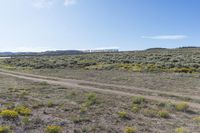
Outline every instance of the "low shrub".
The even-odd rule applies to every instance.
[[[74,116],[70,118],[72,119],[71,120],[76,124],[83,122],[91,122],[91,119],[88,117],[78,116]]]
[[[70,93],[70,96],[73,97],[77,95],[76,92],[74,92],[74,91]]]
[[[136,128],[132,127],[125,127],[124,129],[124,133],[135,133],[136,132]]]
[[[25,125],[28,125],[30,122],[29,118],[26,116],[22,119],[22,123]]]
[[[182,127],[177,128],[175,129],[175,133],[188,133],[190,132],[186,129]]]
[[[11,130],[9,126],[0,126],[0,133],[11,133]]]
[[[128,113],[124,111],[120,111],[119,113],[118,111],[118,116],[121,118],[128,118]]]
[[[133,104],[132,107],[132,112],[136,113],[140,111],[140,107],[136,104]]]
[[[56,126],[53,125],[49,126],[45,129],[45,131],[47,133],[61,133],[62,128],[60,126]]]
[[[10,119],[14,119],[18,118],[19,115],[17,114],[19,113],[13,110],[2,110],[1,115],[3,118]]]
[[[50,108],[55,106],[56,105],[52,102],[54,101],[48,101],[47,103],[47,107],[49,107]]]
[[[32,108],[35,109],[42,107],[46,106],[45,105],[44,103],[37,102],[33,102],[32,104]]]
[[[195,72],[195,69],[189,68],[177,68],[173,69],[174,72],[181,73],[190,73]]]
[[[200,125],[200,116],[196,117],[194,117],[193,120],[194,121],[199,125]]]
[[[187,103],[183,102],[184,103],[179,103],[175,105],[176,110],[179,111],[185,111],[183,112],[187,111],[188,107],[189,109],[189,105]]]
[[[87,111],[87,106],[86,108],[83,104],[80,108],[80,112],[83,113]]]
[[[89,106],[92,105],[96,104],[97,100],[97,97],[95,93],[89,93],[85,96],[87,96],[87,98],[86,102]]]
[[[143,109],[143,110],[142,112],[144,116],[151,117],[156,117],[158,112],[156,110],[150,109]]]
[[[158,114],[161,118],[169,118],[169,113],[166,111],[159,111]]]
[[[44,85],[45,86],[49,85],[49,83],[45,81],[41,82],[40,81],[39,85]]]
[[[145,102],[145,98],[141,96],[136,96],[138,97],[134,97],[132,98],[133,104],[141,104]]]
[[[21,90],[20,93],[20,97],[24,97],[24,96],[28,95],[28,91],[26,90]]]
[[[31,115],[32,111],[32,110],[24,106],[20,105],[20,106],[15,107],[15,109],[13,109],[21,115],[26,116]]]
[[[169,111],[174,111],[175,109],[175,105],[169,101],[170,102],[162,102],[158,103],[158,106],[164,108]]]
[[[11,133],[10,127],[6,126],[0,126],[0,133]]]

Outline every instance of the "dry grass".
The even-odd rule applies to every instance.
[[[152,101],[143,97],[137,97],[119,96],[112,94],[105,94],[97,92],[92,92],[75,88],[69,88],[43,83],[38,83],[0,75],[0,98],[1,110],[7,109],[14,110],[18,113],[18,121],[8,121],[0,118],[0,125],[4,124],[8,126],[12,126],[12,131],[30,132],[46,131],[47,125],[56,125],[61,127],[63,132],[92,132],[97,133],[112,132],[117,133],[126,131],[128,133],[135,132],[140,133],[163,132],[169,133],[173,131],[177,128],[183,126],[192,132],[198,132],[200,128],[196,121],[198,120],[193,118],[199,117],[199,112],[192,108],[188,108],[194,112],[192,113],[185,111],[177,111],[176,106],[169,103],[159,103],[159,101]]]

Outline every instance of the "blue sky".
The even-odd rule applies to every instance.
[[[121,50],[133,50],[144,49],[152,47],[166,47],[170,48],[182,46],[200,46],[200,0],[3,0],[0,5],[0,51],[38,51],[62,49],[85,49],[108,48],[118,48]]]

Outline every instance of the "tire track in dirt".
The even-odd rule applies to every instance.
[[[123,86],[112,84],[108,84],[93,82],[81,80],[67,79],[58,78],[54,77],[43,76],[31,74],[27,74],[18,72],[14,72],[2,70],[0,70],[0,74],[3,75],[14,77],[18,78],[32,81],[37,82],[46,82],[50,84],[63,86],[64,87],[71,87],[75,89],[82,89],[91,91],[98,92],[105,94],[111,94],[123,96],[142,96],[150,100],[158,101],[162,102],[166,102],[171,101],[169,102],[176,103],[181,102],[181,100],[175,100],[158,96],[152,96],[146,95],[136,94],[132,92],[125,92],[121,90],[114,90],[102,88],[103,86],[109,86],[119,88],[129,89],[133,90],[132,89],[156,93],[161,93],[166,94],[175,95],[177,94],[174,94],[166,92],[157,91],[146,89],[139,88],[127,86]],[[200,104],[194,103],[192,102],[188,102],[189,106],[195,108],[200,109]],[[91,86],[88,84],[101,85],[102,87],[97,87]],[[177,95],[185,97],[185,95]],[[84,83],[87,85],[80,85]],[[190,99],[190,96],[187,95],[188,99],[189,97]],[[195,97],[191,97],[192,98],[194,98]]]
[[[195,103],[200,103],[200,98],[199,96],[195,96],[187,94],[187,95],[174,92],[170,92],[155,90],[144,88],[140,88],[132,86],[120,85],[114,84],[102,83],[91,81],[80,80],[74,79],[69,79],[56,77],[44,76],[32,74],[17,72],[0,69],[0,72],[10,73],[12,74],[25,76],[38,78],[59,81],[67,82],[73,84],[78,84],[82,86],[87,86],[99,88],[104,89],[108,88],[110,90],[116,90],[126,92],[130,92],[142,94],[146,93],[146,95],[149,94],[147,95],[159,96],[173,98],[181,100],[186,100],[187,98],[189,102],[189,100],[195,101]],[[110,88],[111,87],[113,88]],[[136,92],[133,92],[134,91]]]

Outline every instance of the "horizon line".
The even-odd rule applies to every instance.
[[[106,50],[118,50],[119,52],[128,51],[143,51],[151,49],[170,49],[168,50],[172,49],[187,48],[200,48],[200,46],[181,46],[179,47],[152,47],[141,49],[133,49],[121,50],[117,48],[115,49],[116,48],[111,49],[113,48],[108,49],[110,48],[104,49],[95,49],[97,48],[93,49],[56,49],[54,50],[50,49],[38,51],[27,51],[29,50],[25,51],[17,51],[13,50],[9,51],[5,50],[6,51],[0,51],[0,53],[36,53],[49,52],[64,51],[84,51],[82,52],[87,51],[91,51]]]

